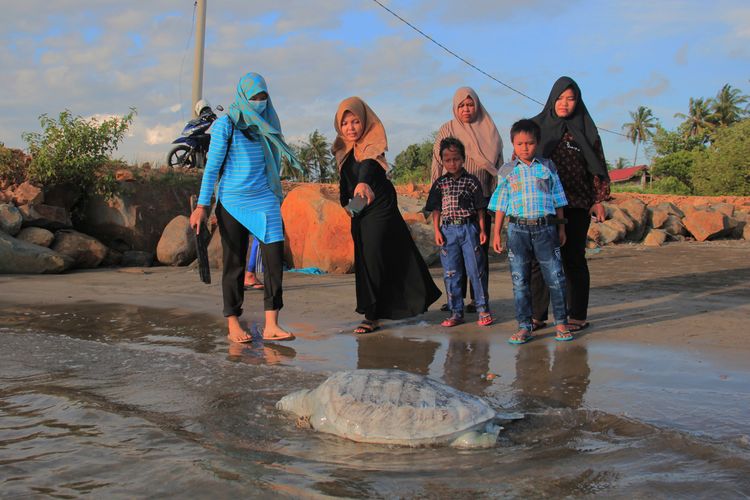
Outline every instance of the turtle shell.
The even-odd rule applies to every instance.
[[[311,410],[310,421],[313,428],[360,442],[413,445],[431,444],[451,441],[460,434],[479,428],[495,417],[495,411],[483,399],[457,390],[431,378],[397,370],[355,370],[335,373],[309,394]]]

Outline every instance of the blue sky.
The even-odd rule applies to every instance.
[[[524,2],[504,0],[382,0],[388,6],[445,45],[495,77],[543,103],[555,78],[566,74],[577,80],[597,125],[617,131],[639,105],[649,106],[667,129],[679,124],[673,114],[687,111],[689,97],[713,97],[726,82],[750,95],[750,3],[746,0],[650,0],[528,0]],[[538,113],[540,105],[513,93],[460,62],[410,29],[370,0],[284,0],[274,3],[245,0],[208,0],[208,14],[204,95],[213,103],[228,106],[238,78],[248,71],[257,71],[266,77],[287,138],[294,143],[316,129],[333,138],[332,119],[339,101],[353,94],[363,97],[384,121],[389,137],[391,161],[407,145],[425,139],[451,116],[451,97],[457,86],[473,86],[495,121],[505,142],[512,121]],[[0,97],[0,140],[10,147],[24,147],[21,132],[38,130],[39,114],[55,115],[66,108],[82,116],[112,116],[137,108],[138,117],[118,154],[129,161],[161,161],[190,114],[192,39],[188,47],[194,1],[156,0],[129,3],[118,0],[70,0],[63,2],[28,0],[3,7],[0,58],[5,84]],[[632,161],[634,147],[622,137],[602,132],[606,156],[613,161],[622,155]]]

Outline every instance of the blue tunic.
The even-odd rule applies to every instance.
[[[270,188],[266,173],[265,152],[261,142],[248,140],[242,132],[235,127],[230,148],[219,184],[217,198],[225,209],[239,222],[265,244],[284,240],[280,205],[280,201]],[[223,116],[214,123],[211,132],[211,139],[206,166],[202,180],[198,204],[209,207],[215,183],[227,149],[228,137],[232,127],[228,116]]]

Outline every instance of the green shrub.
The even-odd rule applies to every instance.
[[[22,136],[28,147],[32,159],[28,167],[27,177],[32,181],[47,186],[67,184],[78,187],[84,195],[99,194],[109,197],[117,193],[117,183],[112,170],[106,167],[111,155],[123,139],[135,115],[135,110],[131,108],[131,112],[120,118],[116,117],[101,121],[85,119],[79,116],[75,116],[68,110],[62,111],[56,121],[45,114],[39,117],[42,132],[25,132]]]
[[[396,184],[403,184],[411,182],[420,184],[423,183],[429,183],[431,179],[431,171],[433,148],[433,141],[425,141],[421,143],[409,145],[406,149],[397,155],[394,161],[395,166],[392,172],[392,181]]]
[[[704,152],[697,154],[691,178],[695,194],[702,195],[725,195],[746,196],[750,195],[750,118],[727,127],[722,127],[717,131],[709,148]]]
[[[688,195],[692,194],[691,188],[676,177],[666,176],[653,182],[648,191],[649,192],[655,194],[665,194]]]
[[[684,186],[688,188],[688,190],[692,190],[692,182],[691,177],[695,161],[696,153],[689,151],[679,151],[654,159],[651,172],[655,177],[665,178],[669,177],[679,181]]]

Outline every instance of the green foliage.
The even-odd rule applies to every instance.
[[[743,95],[739,89],[733,88],[729,84],[725,84],[714,99],[711,100],[714,121],[719,125],[727,126],[739,122],[743,117],[747,116],[747,108],[742,107],[747,103],[750,97]]]
[[[429,183],[431,178],[431,170],[433,150],[433,141],[424,141],[417,144],[411,144],[394,159],[395,166],[392,172],[392,181],[397,184],[403,184],[411,182],[419,184]]]
[[[319,182],[324,183],[338,181],[338,171],[331,153],[331,145],[325,136],[316,129],[308,137],[306,141],[297,147],[297,157],[302,165],[304,172],[301,174],[304,180]]]
[[[665,194],[688,195],[692,194],[692,191],[690,187],[679,179],[671,176],[667,176],[653,182],[648,191],[655,194]]]
[[[28,157],[21,151],[17,149],[6,148],[2,142],[0,142],[0,180],[8,180],[13,183],[17,184],[23,182],[26,177],[26,172],[28,165]]]
[[[655,159],[652,166],[651,171],[652,175],[661,178],[671,178],[678,181],[687,188],[688,192],[679,194],[688,194],[692,187],[692,173],[695,161],[696,153],[690,151],[680,150],[673,153]]]
[[[69,184],[80,188],[82,193],[89,194],[96,193],[110,197],[117,192],[117,184],[112,170],[105,168],[111,155],[123,139],[135,115],[135,110],[131,108],[131,112],[120,118],[116,117],[101,121],[87,120],[79,116],[75,116],[68,110],[62,111],[57,119],[50,118],[46,114],[39,116],[42,132],[25,132],[22,136],[28,147],[32,159],[28,168],[28,179],[46,186]]]
[[[668,131],[659,124],[652,140],[654,151],[657,156],[664,156],[681,151],[686,151],[701,150],[705,149],[705,141],[703,136],[689,135],[684,133],[682,129],[675,131]]]
[[[750,195],[750,119],[746,119],[731,126],[722,128],[717,131],[709,148],[704,152],[697,154],[691,178],[695,193],[701,195],[727,195],[746,196]]]

